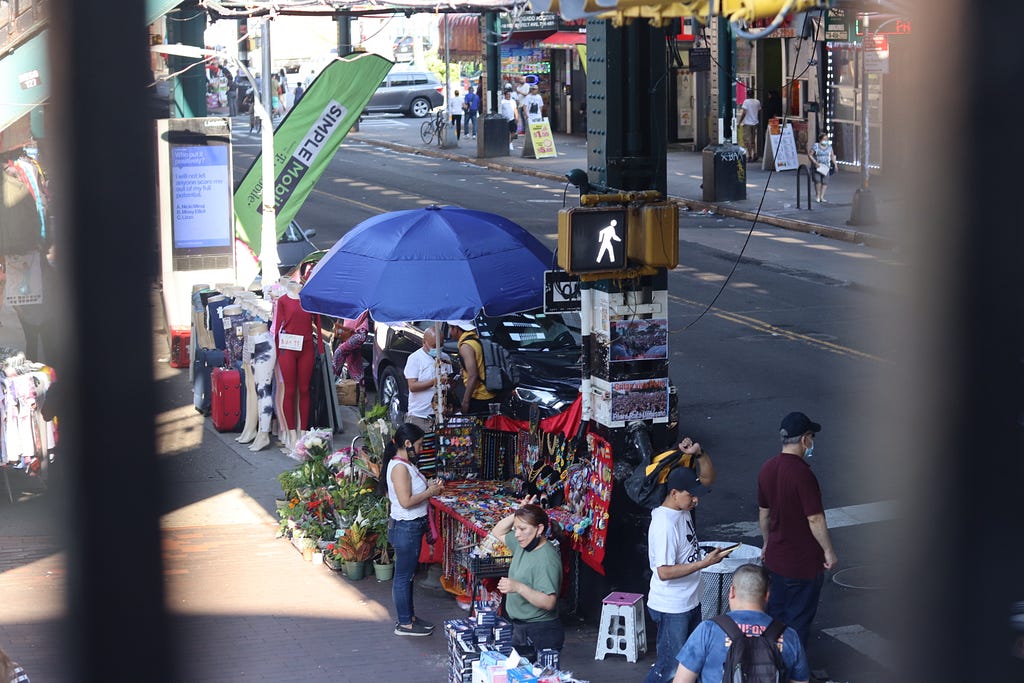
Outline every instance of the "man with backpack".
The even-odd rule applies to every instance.
[[[700,571],[721,561],[727,554],[716,548],[704,555],[701,550],[691,514],[706,491],[695,470],[688,467],[676,467],[667,474],[665,485],[667,492],[661,505],[652,511],[648,537],[649,562],[652,572],[647,606],[651,617],[657,626],[656,661],[643,683],[666,683],[672,680],[678,666],[676,657],[690,633],[694,631],[701,619],[700,590]]]
[[[461,398],[460,409],[463,414],[488,412],[490,403],[498,396],[487,388],[483,348],[473,321],[463,320],[448,320],[450,338],[457,341],[462,368],[461,373],[464,392]]]
[[[714,619],[702,622],[688,639],[678,655],[679,664],[673,683],[774,683],[778,682],[807,683],[810,675],[805,653],[797,632],[766,614],[764,609],[768,596],[768,574],[764,567],[748,563],[735,570],[729,592],[729,612]]]

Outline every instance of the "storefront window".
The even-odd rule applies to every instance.
[[[857,165],[861,163],[861,148],[862,144],[861,123],[863,96],[862,84],[860,80],[860,47],[856,45],[830,44],[828,52],[828,72],[830,87],[826,115],[837,158],[841,164]],[[882,134],[884,110],[882,92],[882,78],[879,73],[866,74],[870,143],[869,166],[874,169],[881,169]]]

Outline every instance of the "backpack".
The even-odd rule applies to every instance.
[[[723,683],[778,683],[786,680],[786,668],[776,643],[786,628],[783,622],[774,619],[760,636],[748,636],[742,632],[734,620],[725,613],[715,617],[712,621],[724,630],[732,642],[726,654],[722,679]]]
[[[499,394],[512,390],[519,382],[519,369],[512,361],[512,356],[505,347],[489,339],[481,339],[477,334],[466,337],[466,341],[475,341],[480,347],[484,362],[484,371],[483,382],[488,391]]]
[[[666,482],[669,472],[677,467],[686,465],[689,455],[681,452],[677,447],[654,456],[650,461],[645,460],[636,466],[624,483],[626,493],[629,498],[639,505],[648,509],[653,509],[661,505],[668,492]]]

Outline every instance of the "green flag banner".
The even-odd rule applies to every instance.
[[[288,113],[274,132],[274,160],[276,224],[278,237],[282,234],[310,193],[345,137],[392,66],[392,62],[376,54],[363,53],[334,60],[322,70],[299,101]],[[262,185],[262,155],[258,155],[235,190],[234,201],[237,234],[256,254],[260,254],[261,242]]]

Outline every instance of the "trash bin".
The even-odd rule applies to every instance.
[[[728,144],[707,146],[702,153],[703,200],[709,202],[740,200],[746,199],[746,162],[744,149],[739,146],[727,143]]]
[[[508,120],[499,114],[490,114],[478,119],[480,130],[478,137],[478,149],[477,154],[478,158],[490,158],[509,155],[509,143]]]
[[[700,571],[702,620],[708,620],[729,610],[728,597],[734,572],[742,565],[751,563],[760,565],[761,548],[743,543],[719,563]],[[699,544],[703,547],[725,547],[734,545],[734,542],[718,541],[703,541]]]

